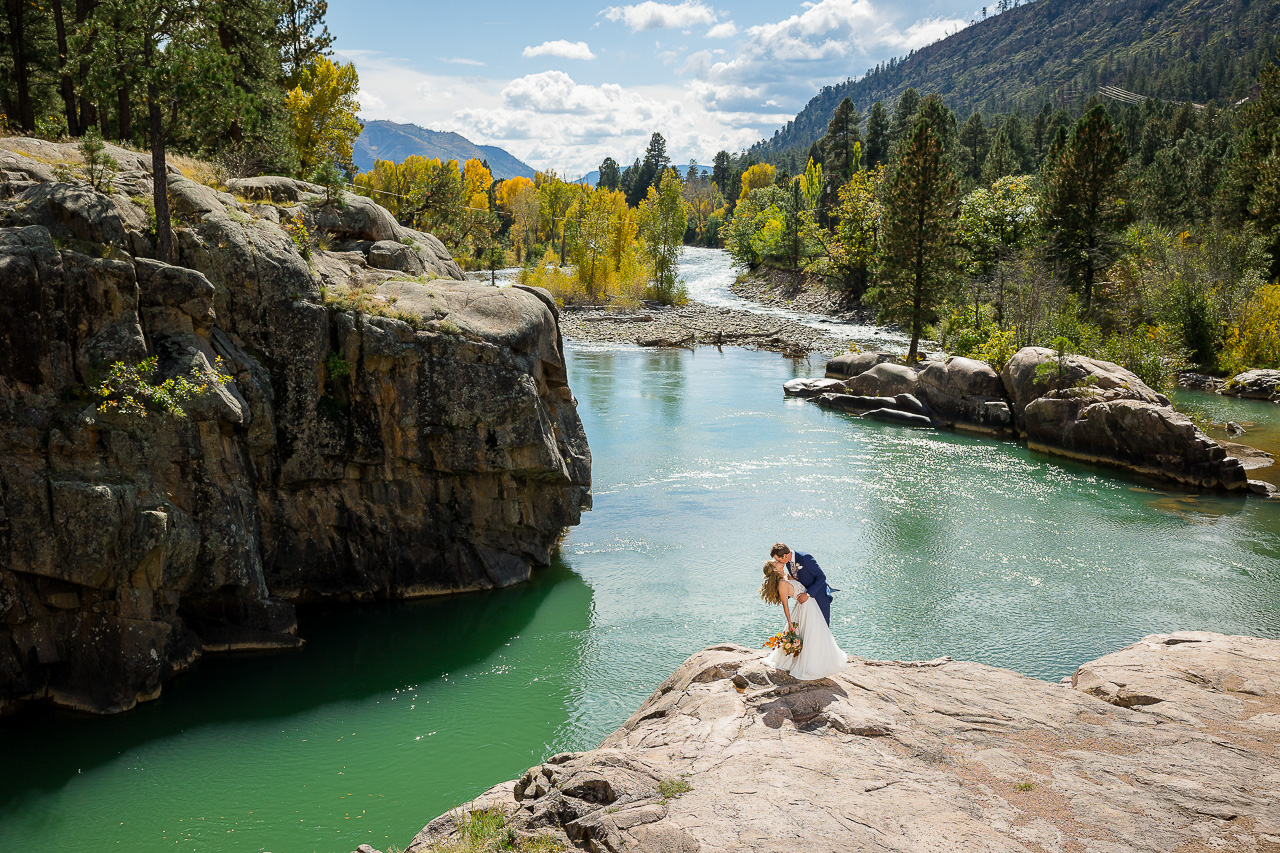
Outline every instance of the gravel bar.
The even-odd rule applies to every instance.
[[[803,357],[815,352],[833,354],[847,350],[847,341],[794,320],[752,312],[691,302],[681,306],[664,306],[647,303],[636,311],[623,313],[600,308],[565,307],[560,314],[561,331],[565,338],[578,341],[624,343],[653,347],[676,347],[693,348],[699,345],[732,345],[780,352],[791,357]]]

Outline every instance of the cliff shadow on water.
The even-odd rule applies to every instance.
[[[177,737],[228,725],[257,732],[265,741],[293,726],[290,719],[338,714],[353,727],[376,724],[375,700],[405,692],[426,691],[481,665],[510,647],[498,669],[518,669],[541,660],[540,642],[554,635],[556,657],[571,660],[579,656],[571,647],[590,626],[592,590],[557,556],[549,568],[537,573],[529,583],[510,588],[414,601],[355,605],[320,605],[300,609],[300,633],[308,642],[300,651],[206,657],[168,687],[161,697],[126,714],[105,717],[68,713],[23,713],[0,721],[0,749],[7,772],[0,776],[0,816],[21,813],[26,803],[54,796],[78,776]],[[366,744],[360,749],[368,762],[384,761],[395,744]],[[568,720],[563,701],[558,709],[547,708],[540,723],[560,727]],[[270,793],[270,779],[249,783]]]

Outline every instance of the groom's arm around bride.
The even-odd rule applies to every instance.
[[[834,589],[830,587],[823,571],[814,557],[806,552],[792,551],[793,557],[797,568],[795,577],[805,588],[806,592],[817,602],[826,622],[830,625],[830,608]]]

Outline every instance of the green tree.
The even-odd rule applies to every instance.
[[[887,161],[889,150],[889,144],[890,122],[888,110],[882,101],[877,100],[872,106],[868,114],[867,131],[867,142],[865,150],[866,168],[870,170]]]
[[[925,324],[931,321],[937,307],[945,301],[953,284],[956,262],[955,202],[958,189],[939,138],[927,121],[920,121],[904,145],[887,187],[884,218],[884,274],[873,294],[886,318],[908,325],[911,332],[911,344],[906,358],[910,364],[917,360]]]
[[[218,32],[218,9],[213,0],[101,0],[77,35],[76,50],[87,58],[94,89],[111,92],[123,86],[141,86],[148,109],[148,135],[152,156],[154,199],[157,228],[157,259],[168,263],[173,255],[167,185],[166,142],[177,123],[182,109],[196,99],[216,97],[219,92],[229,100],[234,100],[231,60],[222,47]]]
[[[916,88],[908,88],[900,96],[895,105],[889,136],[889,148],[891,153],[894,147],[908,139],[911,135],[915,120],[920,108],[921,98]]]
[[[1259,78],[1260,95],[1244,107],[1240,122],[1240,131],[1235,143],[1235,154],[1229,166],[1222,193],[1224,211],[1230,223],[1238,225],[1248,221],[1265,241],[1271,260],[1269,278],[1280,278],[1280,64],[1273,60],[1263,70]]]
[[[1123,172],[1125,161],[1122,135],[1113,126],[1109,115],[1103,107],[1097,105],[1079,121],[1067,143],[1046,162],[1043,220],[1047,236],[1047,254],[1066,283],[1083,296],[1085,310],[1091,307],[1097,274],[1113,261],[1120,246],[1119,233],[1131,217],[1130,207],[1126,202],[1127,186]]]
[[[971,180],[976,181],[982,177],[982,167],[987,155],[990,140],[986,126],[980,113],[976,112],[971,114],[959,131],[958,140],[961,151],[960,165],[962,173]]]
[[[973,281],[974,327],[980,329],[982,322],[980,306],[984,286],[993,287],[997,322],[1003,328],[1006,268],[1013,257],[1032,243],[1037,223],[1037,199],[1030,176],[1008,176],[998,179],[991,188],[978,188],[963,199],[960,206],[959,236],[967,257],[966,271]]]
[[[837,204],[833,210],[834,228],[833,239],[828,250],[828,268],[822,271],[843,281],[854,296],[860,299],[866,291],[871,277],[878,270],[881,248],[879,239],[883,209],[877,192],[883,175],[883,166],[855,173],[839,190]]]
[[[315,60],[328,55],[333,40],[324,21],[327,10],[327,0],[280,0],[277,29],[280,55],[286,88],[291,89],[300,83],[303,71]]]
[[[681,192],[681,180],[675,169],[667,169],[657,186],[651,187],[639,213],[640,233],[644,253],[651,265],[654,298],[665,305],[679,300],[678,279],[678,266],[683,247],[683,238],[686,230],[687,216]]]
[[[726,198],[730,198],[729,185],[733,172],[732,159],[727,151],[723,150],[717,152],[713,160],[712,179],[722,196]]]
[[[851,100],[846,97],[838,105],[828,125],[825,136],[818,143],[824,157],[823,164],[829,179],[839,186],[849,179],[861,166],[861,138],[859,126],[861,122],[861,116]]]
[[[597,182],[597,187],[612,191],[619,188],[621,179],[621,172],[618,163],[611,157],[606,157],[599,167],[599,178]]]

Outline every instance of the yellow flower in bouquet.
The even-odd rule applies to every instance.
[[[796,633],[790,630],[786,632],[779,632],[765,641],[764,647],[771,649],[781,648],[785,653],[791,656],[796,656],[800,654],[802,647],[802,641]]]

